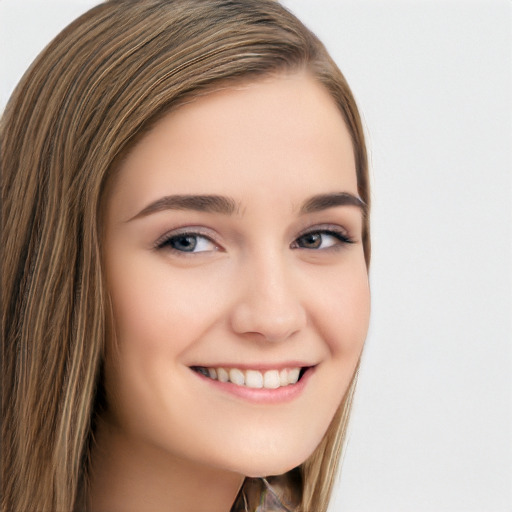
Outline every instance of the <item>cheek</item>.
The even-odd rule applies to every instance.
[[[108,269],[108,286],[111,299],[114,321],[114,335],[106,350],[107,370],[107,390],[111,391],[112,403],[132,403],[130,396],[141,397],[142,402],[148,403],[148,397],[154,395],[154,389],[165,389],[165,382],[173,374],[180,375],[183,370],[183,362],[190,350],[200,343],[204,334],[218,321],[223,302],[219,293],[219,283],[211,282],[218,279],[217,274],[209,279],[200,272],[174,272],[164,263],[156,264],[154,259],[131,259],[127,257],[116,259]],[[163,402],[169,397],[161,397]]]
[[[131,262],[129,258],[117,258],[115,264],[108,268],[108,284],[113,310],[115,336],[107,348],[105,375],[109,410],[116,423],[129,431],[156,439],[165,438],[160,432],[169,429],[175,418],[171,421],[162,411],[172,415],[174,410],[185,407],[176,400],[170,401],[169,383],[176,381],[183,373],[182,356],[199,340],[210,321],[208,303],[196,299],[201,296],[201,284],[189,278],[186,283],[176,275],[171,275],[166,265],[144,264],[139,260]]]
[[[335,270],[331,275],[327,274],[323,276],[322,285],[317,287],[314,292],[310,294],[311,317],[315,323],[315,327],[321,335],[331,353],[331,357],[352,358],[358,358],[364,343],[369,325],[370,311],[370,293],[366,266],[362,265],[352,266],[345,271]]]
[[[109,287],[115,321],[115,328],[118,341],[122,350],[142,350],[146,352],[159,351],[178,354],[198,337],[204,323],[208,323],[207,316],[210,310],[208,297],[200,280],[187,275],[187,279],[180,278],[180,273],[172,274],[165,265],[146,264],[140,264],[118,261],[115,267],[110,269],[109,278]],[[198,296],[203,299],[198,302]]]
[[[355,276],[353,280],[346,280],[342,289],[339,293],[338,300],[339,307],[338,312],[339,323],[336,322],[333,326],[341,337],[341,344],[340,349],[349,351],[352,350],[360,351],[366,337],[369,324],[370,310],[370,294],[368,281],[366,271],[360,275],[359,279]],[[336,314],[335,310],[332,314]]]

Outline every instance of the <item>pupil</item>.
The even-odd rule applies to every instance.
[[[306,234],[302,239],[303,241],[303,246],[309,248],[317,248],[320,246],[321,242],[321,235],[317,233]]]
[[[175,237],[172,244],[174,248],[181,251],[192,252],[195,248],[197,244],[196,237],[192,236],[178,236],[180,237]]]

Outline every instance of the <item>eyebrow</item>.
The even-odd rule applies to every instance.
[[[341,192],[339,193],[320,194],[312,197],[305,202],[300,209],[300,214],[308,214],[339,206],[355,206],[359,208],[364,216],[366,216],[368,212],[368,208],[365,202],[357,196],[347,192]]]
[[[232,215],[239,210],[239,205],[231,198],[218,195],[169,195],[161,198],[147,206],[128,221],[134,220],[154,213],[166,210],[190,210],[228,215]]]
[[[168,210],[189,210],[212,213],[217,213],[229,216],[240,211],[240,205],[233,199],[229,197],[218,195],[169,195],[161,198],[151,203],[134,216],[130,218],[127,222],[158,212]],[[359,207],[364,217],[367,212],[367,205],[358,197],[350,193],[344,192],[338,193],[320,194],[312,197],[304,202],[299,211],[301,215],[317,212],[334,207],[341,206],[354,206]]]

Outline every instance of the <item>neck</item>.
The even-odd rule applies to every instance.
[[[158,447],[141,442],[119,431],[109,423],[101,422],[97,430],[95,446],[92,453],[92,464],[89,493],[89,511],[94,512],[139,512],[143,510],[149,512],[195,512],[207,510],[211,512],[229,512],[244,479],[243,475],[210,467],[197,462],[186,460],[175,456]]]

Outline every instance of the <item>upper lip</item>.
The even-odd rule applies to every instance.
[[[287,368],[306,368],[315,366],[315,364],[302,361],[286,361],[288,362],[270,363],[253,363],[255,364],[247,363],[219,363],[197,364],[190,365],[189,367],[216,368],[236,368],[242,370],[257,370],[261,371],[276,370],[281,370]]]

